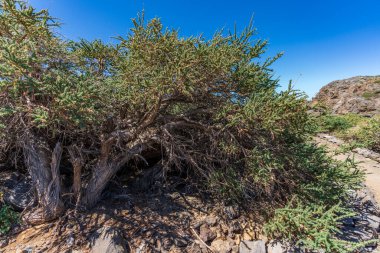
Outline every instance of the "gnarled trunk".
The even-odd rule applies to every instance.
[[[26,166],[31,176],[34,186],[35,186],[38,200],[38,207],[30,212],[27,212],[23,217],[26,222],[33,224],[38,224],[55,219],[61,215],[64,210],[64,206],[61,200],[61,193],[59,169],[60,161],[61,161],[62,149],[61,145],[58,141],[53,151],[48,148],[47,144],[31,135],[28,135],[24,142],[23,152]]]
[[[112,178],[133,156],[138,154],[142,152],[147,146],[146,144],[139,143],[135,145],[125,153],[116,156],[112,156],[111,150],[114,140],[110,139],[102,143],[101,153],[100,157],[92,172],[92,176],[89,182],[82,198],[81,204],[88,208],[93,207],[99,200],[103,191],[109,182]]]

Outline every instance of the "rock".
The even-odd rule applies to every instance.
[[[354,227],[345,227],[341,230],[342,234],[338,236],[341,239],[353,242],[359,242],[366,241],[374,239],[376,239],[376,232],[375,232],[370,228],[366,226],[356,226]],[[371,247],[375,247],[376,243],[375,242],[367,245],[367,246]]]
[[[218,239],[214,240],[211,244],[211,248],[217,253],[230,253],[235,245],[234,241],[232,239],[228,238],[226,240]]]
[[[34,249],[34,247],[30,246],[28,246],[24,248],[18,248],[16,249],[16,253],[31,253],[35,252]]]
[[[0,249],[8,245],[8,239],[3,239],[1,240],[0,241]]]
[[[202,253],[202,249],[198,243],[194,242],[188,249],[187,247],[187,252],[190,253]]]
[[[239,253],[266,253],[266,249],[264,241],[260,240],[254,241],[248,241],[244,240],[246,241],[242,241],[239,246]]]
[[[240,223],[241,222],[235,221],[230,225],[229,229],[229,233],[231,234],[236,233],[240,233],[242,231],[242,227]]]
[[[332,82],[321,88],[317,95],[312,99],[312,104],[316,104],[319,103],[324,105],[331,109],[333,113],[337,114],[356,113],[365,116],[370,116],[380,113],[380,76],[358,76],[351,78]]]
[[[167,250],[171,250],[170,249],[173,245],[174,242],[173,241],[171,238],[162,238],[164,239],[160,242],[163,244],[161,244],[163,249]]]
[[[4,203],[9,205],[14,209],[17,211],[22,211],[28,206],[33,204],[34,199],[33,192],[31,184],[29,180],[25,178],[23,178],[17,181],[14,181],[14,179],[11,179],[5,183],[9,186],[4,189],[4,193],[3,197]]]
[[[188,243],[185,239],[181,238],[175,238],[174,243],[177,247],[186,247]]]
[[[234,245],[231,250],[231,253],[239,253],[239,245]]]
[[[243,236],[243,240],[245,240],[249,241],[253,239],[253,235],[247,231],[244,231],[242,238]]]
[[[347,217],[349,218],[346,218],[341,221],[344,226],[354,227],[355,226],[355,222],[353,218],[351,217]]]
[[[91,248],[91,253],[124,253],[128,252],[126,248],[126,244],[127,244],[124,239],[121,235],[120,232],[115,229],[111,227],[104,227],[106,228],[99,229],[98,232],[98,238],[96,238],[92,247]]]
[[[380,217],[372,214],[370,214],[366,216],[366,220],[368,221],[368,226],[372,228],[376,231],[380,232]]]
[[[75,240],[72,234],[71,234],[67,240],[66,241],[67,246],[71,247],[72,246],[74,245]]]
[[[228,206],[224,208],[224,212],[226,215],[228,219],[232,220],[238,218],[240,215],[240,211],[238,207],[234,206]]]
[[[277,242],[271,242],[268,244],[267,253],[282,253],[287,252],[287,247],[282,244],[283,243]]]
[[[0,189],[3,191],[4,188],[8,188],[6,189],[12,188],[16,185],[21,178],[22,176],[21,174],[16,172],[5,171],[0,173]]]
[[[215,232],[211,230],[207,223],[200,226],[200,237],[204,242],[208,242],[214,240],[216,237],[217,236]]]
[[[33,252],[33,247],[28,247],[24,249],[23,252],[24,253],[33,253],[34,251]]]
[[[208,224],[210,226],[215,226],[217,223],[218,222],[218,218],[214,216],[207,216],[204,220],[204,222]]]
[[[371,150],[364,148],[356,148],[352,151],[363,156],[367,158],[371,159],[375,161],[380,162],[380,154]]]

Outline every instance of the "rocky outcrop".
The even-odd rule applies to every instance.
[[[323,105],[332,110],[333,114],[340,114],[355,113],[367,116],[371,116],[376,114],[380,114],[380,76],[358,76],[347,79],[334,81],[321,88],[317,95],[312,99],[312,105],[319,104]]]

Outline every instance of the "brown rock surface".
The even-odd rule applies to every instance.
[[[313,99],[311,104],[315,104],[319,103],[326,106],[331,109],[333,113],[338,114],[356,113],[370,116],[376,114],[380,114],[380,76],[358,76],[342,80],[334,81],[321,88],[317,94]]]

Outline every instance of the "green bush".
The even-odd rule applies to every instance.
[[[58,25],[46,10],[37,11],[23,1],[11,0],[0,0],[0,135],[0,158],[10,164],[24,159],[21,164],[30,175],[35,186],[39,207],[30,222],[45,222],[60,217],[67,207],[60,186],[59,164],[72,167],[75,186],[71,195],[78,199],[80,207],[91,208],[96,204],[108,183],[122,169],[132,170],[138,166],[157,166],[163,175],[174,173],[186,176],[186,183],[197,187],[201,191],[222,201],[238,203],[248,211],[258,211],[266,217],[272,216],[274,209],[283,207],[296,196],[305,205],[330,207],[347,197],[347,191],[358,188],[363,175],[350,163],[336,164],[326,155],[324,150],[310,143],[310,136],[318,125],[307,113],[308,105],[305,93],[289,88],[278,92],[278,80],[274,79],[271,65],[281,54],[265,60],[261,58],[266,49],[267,42],[256,38],[252,23],[240,33],[234,32],[226,34],[218,32],[209,41],[201,36],[184,38],[175,30],[165,29],[158,18],[145,23],[143,16],[133,19],[133,27],[127,36],[121,37],[116,45],[107,45],[100,41],[64,41],[56,31]],[[351,124],[349,120],[327,119],[323,126],[332,129],[345,129]],[[315,223],[323,222],[319,216],[313,216],[313,210],[307,209]],[[158,163],[146,165],[150,160]]]
[[[14,224],[18,223],[19,215],[8,206],[7,205],[3,205],[0,209],[0,236],[5,235],[11,228]]]
[[[295,204],[291,203],[287,207],[276,210],[274,217],[270,222],[266,224],[264,230],[267,235],[272,238],[279,238],[300,248],[306,252],[313,251],[311,252],[318,251],[322,249],[326,252],[337,253],[347,253],[356,252],[356,250],[370,243],[377,242],[377,240],[373,240],[365,242],[355,243],[350,242],[337,238],[340,233],[339,228],[342,225],[341,220],[345,218],[354,216],[355,214],[344,208],[339,204],[329,207],[314,204],[308,205],[300,204],[299,202]]]
[[[370,99],[378,97],[380,97],[380,90],[376,90],[378,91],[367,92],[363,93],[362,97],[364,97],[366,99]]]
[[[357,114],[334,115],[333,115],[328,113],[320,116],[316,118],[316,121],[319,126],[319,131],[322,132],[328,132],[341,134],[345,132],[351,128],[357,125],[361,122],[367,120],[364,117]]]
[[[314,118],[319,132],[328,132],[333,134],[339,137],[348,142],[348,146],[344,147],[344,149],[351,149],[357,147],[363,147],[371,149],[375,151],[380,151],[380,117],[376,116],[369,118],[356,114],[337,115],[325,114]]]
[[[362,144],[366,147],[375,151],[376,151],[380,152],[380,117],[375,117],[371,119],[370,119],[367,124],[362,126],[359,130],[356,131],[353,137],[356,140]]]

